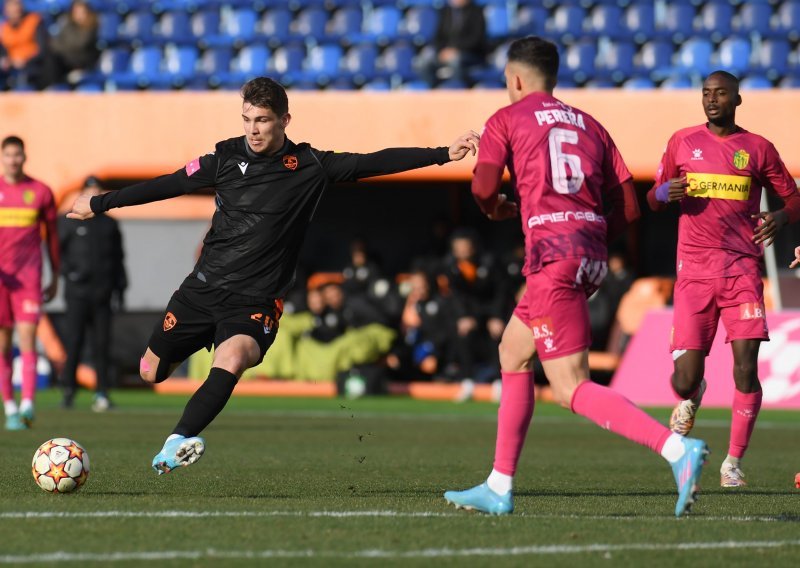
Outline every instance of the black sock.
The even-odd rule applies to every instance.
[[[172,433],[188,437],[196,436],[209,425],[224,407],[229,399],[237,382],[236,376],[228,371],[220,368],[213,367],[204,383],[192,396],[185,407],[183,415]]]

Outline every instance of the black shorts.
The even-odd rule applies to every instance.
[[[197,351],[204,347],[210,350],[212,344],[216,347],[234,335],[246,335],[256,340],[260,350],[259,364],[273,342],[278,331],[278,323],[282,310],[282,301],[278,299],[263,299],[237,294],[224,289],[211,286],[190,275],[184,281],[169,301],[163,321],[157,324],[150,339],[148,346],[161,361],[171,363],[181,362]]]

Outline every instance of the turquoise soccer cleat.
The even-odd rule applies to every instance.
[[[676,518],[689,511],[696,499],[696,495],[699,490],[699,483],[702,470],[706,457],[710,452],[706,443],[700,439],[683,438],[685,453],[679,460],[671,464],[678,490],[678,498],[675,509]]]
[[[452,504],[458,509],[474,510],[493,515],[506,515],[513,512],[513,497],[510,491],[504,495],[500,495],[491,490],[485,482],[484,483],[470,489],[462,491],[448,491],[444,493],[444,497],[447,502]]]
[[[188,466],[196,462],[203,455],[205,447],[204,439],[197,437],[186,438],[182,436],[166,442],[160,452],[153,458],[152,467],[159,475],[171,472],[175,468]]]
[[[6,417],[5,428],[8,431],[20,431],[28,429],[28,425],[23,421],[19,413],[14,413],[16,414],[11,414]]]
[[[35,417],[34,413],[34,409],[31,407],[24,410],[20,411],[19,415],[21,419],[28,428],[32,427]]]

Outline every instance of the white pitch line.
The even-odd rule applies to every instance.
[[[71,519],[84,518],[188,518],[192,519],[215,518],[274,518],[279,517],[318,518],[459,518],[481,517],[479,515],[463,512],[407,512],[386,510],[360,511],[115,511],[34,511],[0,512],[0,520],[13,519],[25,519],[29,520],[61,518]],[[518,513],[513,517],[528,519],[552,519],[622,521],[673,521],[672,515],[593,515],[569,514],[534,514]],[[800,516],[766,515],[732,516],[715,516],[693,515],[689,517],[695,522],[800,522]]]
[[[589,553],[613,553],[637,551],[665,551],[730,550],[776,548],[800,546],[800,540],[774,540],[770,541],[744,541],[694,542],[667,544],[641,543],[619,544],[557,545],[536,545],[505,548],[468,548],[464,549],[436,548],[407,551],[370,549],[347,552],[343,551],[287,550],[270,550],[252,551],[207,549],[203,550],[188,550],[100,553],[74,553],[63,551],[26,555],[0,555],[0,564],[15,564],[49,562],[110,562],[133,561],[174,560],[297,558],[390,559],[466,557],[485,556],[491,557],[576,554]]]

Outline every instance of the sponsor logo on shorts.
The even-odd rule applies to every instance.
[[[291,170],[295,170],[298,165],[298,160],[296,156],[292,155],[284,155],[283,158],[283,163],[285,167]]]
[[[260,313],[251,314],[250,318],[255,321],[262,323],[263,321],[263,329],[265,334],[269,334],[272,330],[275,325],[275,321],[271,316]]]
[[[749,199],[751,186],[751,178],[747,176],[717,174],[697,173],[687,173],[688,188],[687,195],[695,197],[734,200],[745,200]]]
[[[754,302],[748,303],[740,304],[740,314],[739,319],[742,320],[765,319],[765,308],[763,304]]]
[[[733,158],[733,162],[734,166],[738,169],[745,169],[749,162],[750,155],[743,149],[739,149],[734,153]]]
[[[542,340],[544,344],[546,354],[557,350],[557,349],[554,343],[554,334],[555,332],[551,317],[542,317],[531,321],[531,327],[535,340]]]
[[[167,312],[164,319],[163,325],[163,329],[165,332],[170,330],[175,327],[177,323],[177,319],[172,312]]]
[[[27,299],[23,299],[21,306],[22,312],[26,314],[40,314],[40,304],[35,301]]]
[[[544,340],[545,348],[545,352],[548,353],[552,352],[556,350],[556,348],[554,345],[554,340],[550,337],[549,337]]]

